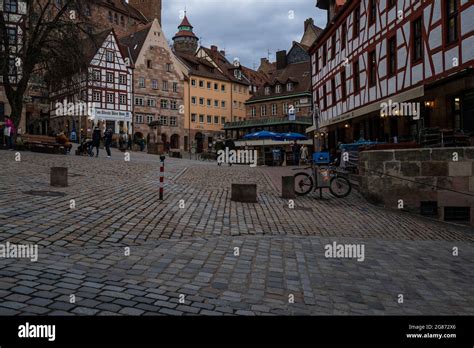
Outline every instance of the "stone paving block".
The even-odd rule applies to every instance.
[[[128,308],[124,308],[119,311],[119,314],[127,315],[132,316],[138,316],[142,315],[145,311],[137,308],[133,308],[127,307]]]

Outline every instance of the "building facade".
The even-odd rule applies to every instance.
[[[320,110],[320,121],[321,131],[326,134],[328,144],[332,147],[339,142],[350,142],[360,139],[391,142],[418,140],[427,128],[448,128],[460,134],[473,137],[474,133],[474,79],[473,75],[474,57],[474,7],[471,0],[434,0],[409,2],[398,0],[358,0],[350,1],[318,0],[317,7],[328,10],[329,24],[311,49],[313,97]],[[409,113],[391,109],[386,113],[387,105],[400,106],[411,105],[416,112]]]
[[[311,66],[308,50],[322,31],[322,29],[314,25],[314,21],[310,18],[305,21],[303,35],[299,42],[295,41],[289,51],[280,51],[276,53],[276,62],[270,63],[268,59],[262,57],[260,66],[257,72],[244,67],[243,73],[247,75],[251,86],[251,97],[245,102],[246,108],[246,120],[235,120],[225,126],[226,135],[235,139],[239,139],[247,134],[261,130],[266,130],[281,133],[291,132],[304,133],[312,123]]]
[[[179,152],[184,151],[185,123],[184,94],[184,75],[176,57],[168,45],[167,40],[157,19],[140,31],[136,32],[121,39],[121,43],[126,47],[134,69],[134,109],[133,114],[135,138],[145,138],[149,141],[149,123],[158,122],[162,125],[161,130],[162,140],[165,144],[169,142],[171,150]]]
[[[132,5],[123,0],[100,0],[92,3],[83,10],[91,33],[98,33],[111,28],[120,36],[145,25],[156,16],[161,18],[161,0],[154,0],[146,1],[153,7],[153,13],[143,13]],[[31,79],[24,100],[24,106],[19,128],[20,132],[46,135],[51,128],[50,119],[50,108],[51,102],[48,89],[41,74],[35,74]],[[17,45],[21,45],[23,28],[19,23],[28,12],[27,2],[22,0],[0,0],[0,6],[13,42]],[[11,114],[11,109],[6,97],[4,88],[0,80],[0,123],[5,114]],[[21,68],[12,66],[12,71],[19,72]],[[134,1],[136,5],[143,4],[142,0]],[[53,126],[59,127],[56,121]],[[51,7],[56,6],[50,3]]]
[[[133,135],[132,118],[132,99],[133,79],[132,68],[126,54],[121,46],[113,29],[95,35],[94,39],[95,43],[88,40],[83,44],[90,46],[86,49],[91,58],[85,73],[78,72],[78,77],[74,84],[58,86],[50,93],[51,103],[51,128],[57,132],[64,132],[69,135],[73,130],[84,136],[90,136],[94,126],[98,126],[103,130],[110,128],[117,136],[121,131]]]
[[[223,130],[224,125],[232,120],[232,83],[224,73],[207,57],[198,55],[198,39],[194,33],[193,28],[186,15],[178,28],[178,32],[173,39],[174,54],[179,58],[185,79],[184,103],[185,107],[185,150],[200,153],[210,150],[216,140],[223,139],[225,134]]]
[[[226,57],[225,51],[219,50],[217,46],[214,45],[209,48],[202,47],[198,50],[197,55],[199,57],[207,60],[217,68],[231,83],[230,95],[231,101],[231,107],[229,121],[232,122],[240,122],[246,119],[245,103],[250,97],[250,89],[251,85],[249,80],[245,75],[242,66],[237,58],[231,63]]]

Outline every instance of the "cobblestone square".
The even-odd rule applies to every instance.
[[[294,209],[279,195],[281,176],[290,174],[290,169],[245,166],[219,167],[214,163],[172,159],[166,159],[165,201],[159,201],[159,157],[133,152],[129,163],[125,161],[122,153],[114,151],[112,159],[84,157],[21,153],[21,161],[15,161],[15,151],[0,151],[2,175],[0,182],[0,244],[38,244],[38,260],[0,258],[0,315],[329,315],[474,315],[473,228],[430,220],[422,217],[370,205],[355,192],[350,197],[340,200],[325,194],[323,201],[314,196],[296,199]],[[334,244],[357,244],[365,246],[365,260],[329,258],[325,257],[325,245]],[[245,204],[230,202],[231,183],[257,183],[259,203]],[[50,167],[69,167],[69,187],[60,189],[49,187]],[[453,256],[453,247],[459,250],[459,256]]]

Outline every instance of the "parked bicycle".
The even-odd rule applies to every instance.
[[[334,165],[317,166],[312,160],[311,165],[303,170],[311,169],[311,175],[307,172],[300,172],[295,175],[295,193],[299,196],[303,196],[308,194],[313,191],[321,190],[328,187],[332,195],[338,198],[345,198],[352,192],[352,185],[349,180],[345,177],[343,172],[337,167]]]
[[[206,152],[202,152],[204,153],[198,154],[197,159],[200,161],[206,161],[210,162],[217,161],[218,156],[217,155],[216,153]]]

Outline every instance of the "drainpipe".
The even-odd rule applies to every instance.
[[[189,112],[188,119],[189,123],[188,136],[188,149],[190,158],[191,160],[192,153],[192,149],[191,130],[191,80],[192,79],[188,78],[188,98]]]

